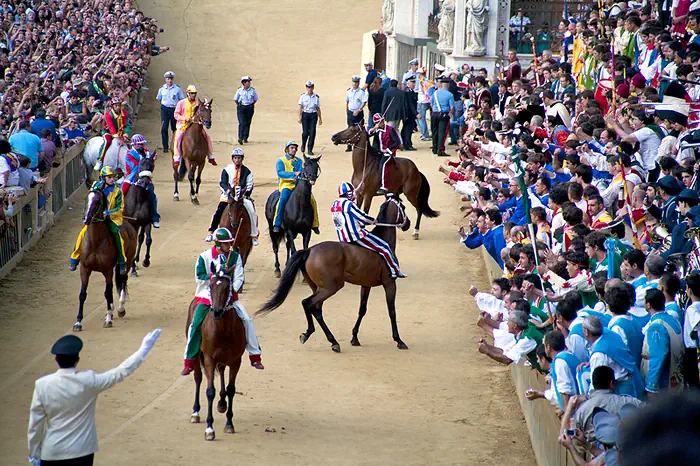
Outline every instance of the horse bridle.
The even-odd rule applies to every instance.
[[[104,222],[103,209],[99,209],[94,213],[90,219],[90,223],[97,223]],[[86,220],[90,209],[94,201],[94,197],[93,200],[88,204],[87,209],[84,220]],[[97,192],[89,193],[96,197],[97,196]],[[105,194],[102,194],[103,199]]]
[[[393,203],[397,206],[398,210],[396,218],[396,223],[392,224],[380,223],[376,223],[375,226],[401,228],[406,222],[407,218],[405,212],[405,208],[401,202],[401,201],[397,199],[392,197],[387,201]]]
[[[204,103],[199,103],[197,106],[193,119],[194,122],[202,126],[206,126],[210,124],[211,122],[210,120],[206,120],[201,117],[200,111],[201,107],[207,105]],[[196,121],[195,117],[197,117]]]
[[[359,130],[355,135],[345,141],[345,144],[351,145],[352,146],[358,148],[357,143],[362,136],[363,132],[364,132],[360,124],[353,125],[359,129]],[[366,146],[365,148],[359,148],[362,150],[366,150]]]
[[[226,300],[226,304],[221,311],[222,313],[224,312],[231,311],[234,307],[234,303],[233,296],[234,298],[233,287],[233,278],[223,270],[223,265],[222,270],[217,273],[213,278],[219,279],[224,278],[229,281],[228,292],[228,296]]]

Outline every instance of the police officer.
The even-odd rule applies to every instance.
[[[352,76],[352,87],[347,90],[346,97],[346,105],[347,123],[348,127],[352,126],[359,123],[364,123],[364,109],[367,104],[367,92],[360,88],[360,76],[354,75],[356,76]],[[346,148],[346,152],[352,152],[352,146],[348,144]]]
[[[432,154],[440,156],[448,156],[445,153],[445,142],[449,128],[450,118],[454,111],[455,103],[454,96],[449,90],[450,78],[442,76],[439,83],[439,89],[433,95],[431,99],[431,120],[432,142]]]
[[[409,78],[413,77],[413,78],[417,77],[419,61],[417,57],[409,61],[409,70],[403,75],[402,82],[402,87],[405,87]]]
[[[401,132],[401,137],[405,151],[415,151],[412,141],[412,135],[417,125],[416,120],[418,113],[417,107],[418,101],[418,95],[415,90],[416,82],[416,77],[410,76],[406,82],[406,87],[404,90],[404,115]]]
[[[306,92],[301,95],[298,103],[299,109],[298,121],[302,126],[302,141],[301,150],[304,154],[307,146],[308,139],[308,155],[314,155],[313,149],[316,135],[316,125],[322,125],[322,120],[320,104],[320,97],[314,93],[314,83],[311,81],[306,81]]]
[[[248,143],[249,134],[253,116],[255,103],[259,100],[255,88],[251,87],[252,78],[249,76],[243,76],[241,79],[242,86],[237,91],[234,97],[234,100],[237,106],[238,128],[238,144]]]
[[[156,99],[161,103],[161,133],[163,148],[163,152],[168,152],[169,144],[169,135],[176,130],[176,120],[174,114],[177,103],[181,100],[186,98],[180,86],[174,83],[175,72],[169,71],[164,74],[165,83],[158,91]]]

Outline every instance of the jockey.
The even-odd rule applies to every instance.
[[[147,142],[142,135],[136,134],[131,139],[132,147],[127,154],[126,159],[126,172],[122,184],[122,191],[125,197],[131,184],[137,183],[138,180],[144,177],[147,179],[144,188],[148,191],[151,202],[151,210],[153,214],[153,219],[152,223],[155,228],[159,228],[160,215],[157,212],[157,200],[154,187],[151,181],[153,174],[147,170],[140,170],[140,165],[143,159],[148,158],[155,160],[155,154],[147,150],[143,145]]]
[[[232,248],[233,236],[227,228],[218,228],[215,232],[215,246],[201,253],[197,261],[195,271],[197,284],[195,297],[196,307],[188,332],[187,345],[184,360],[184,368],[181,375],[186,376],[193,371],[202,341],[201,328],[208,312],[211,308],[210,272],[212,263],[216,261],[220,264],[229,268],[235,264],[231,282],[233,303],[231,303],[244,326],[246,334],[246,346],[252,366],[257,369],[264,369],[261,360],[261,350],[259,346],[253,321],[249,316],[239,299],[238,292],[244,283],[244,271],[241,256]]]
[[[276,163],[276,169],[279,183],[278,187],[280,194],[277,209],[275,213],[274,221],[273,232],[279,233],[284,216],[284,209],[289,198],[297,183],[297,176],[302,172],[304,165],[303,159],[295,157],[298,149],[298,144],[293,141],[288,141],[285,146],[285,154]],[[312,227],[313,233],[320,234],[317,207],[316,201],[312,193],[311,195],[310,202],[314,212],[314,217]]]
[[[382,155],[381,174],[381,186],[378,194],[386,194],[386,178],[389,167],[388,162],[394,158],[396,154],[396,150],[403,144],[400,136],[396,129],[386,124],[385,119],[379,114],[375,114],[373,117],[374,126],[369,131],[370,135],[374,134],[373,148]]]
[[[106,198],[106,203],[104,213],[105,223],[114,238],[119,269],[119,273],[123,275],[127,273],[126,260],[124,253],[124,241],[121,235],[120,230],[123,220],[122,216],[123,206],[123,195],[121,190],[115,185],[116,175],[111,167],[106,166],[101,169],[100,174],[101,179],[95,182],[90,189],[91,192],[101,190]],[[81,230],[75,244],[75,248],[71,256],[69,270],[74,271],[79,263],[81,254],[81,246],[83,238],[87,231],[89,225],[85,224]]]
[[[186,91],[186,98],[181,100],[177,103],[174,115],[177,122],[177,129],[175,134],[173,150],[173,162],[176,167],[179,166],[181,155],[180,143],[185,131],[189,126],[199,103],[197,96],[197,88],[193,85],[189,85]],[[215,166],[217,165],[213,151],[212,141],[210,137],[202,126],[202,130],[208,144],[208,162]]]
[[[94,170],[100,170],[104,162],[104,158],[114,138],[120,138],[127,143],[130,130],[130,124],[127,112],[122,107],[122,100],[115,96],[110,102],[110,110],[105,113],[105,124],[103,132],[104,143],[97,163]]]
[[[334,202],[331,207],[331,211],[339,241],[358,245],[376,252],[385,260],[389,268],[392,278],[403,278],[407,277],[400,270],[398,261],[390,247],[384,240],[366,230],[364,226],[375,224],[376,220],[367,214],[354,204],[354,186],[348,182],[344,182],[338,187],[339,199]]]
[[[243,164],[244,154],[242,148],[235,148],[231,155],[233,163],[225,167],[222,171],[219,185],[222,192],[219,204],[213,216],[209,231],[205,241],[209,242],[213,241],[213,232],[218,228],[221,217],[228,203],[229,193],[232,189],[237,198],[243,190],[243,203],[248,213],[251,224],[251,234],[253,245],[257,247],[259,234],[258,225],[258,221],[254,205],[250,197],[254,187],[254,178],[253,173]]]

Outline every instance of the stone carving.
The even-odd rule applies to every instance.
[[[441,0],[440,4],[438,29],[439,31],[439,37],[437,47],[441,50],[447,52],[452,52],[454,45],[454,34],[455,12],[455,0]]]
[[[391,35],[394,31],[394,20],[395,0],[383,0],[382,19],[382,28],[383,32],[387,35]]]
[[[466,4],[468,13],[466,29],[466,46],[465,51],[467,55],[474,56],[484,56],[486,53],[486,48],[484,42],[488,25],[489,15],[488,0],[467,0]]]

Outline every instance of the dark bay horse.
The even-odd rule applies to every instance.
[[[313,294],[302,301],[308,325],[306,331],[300,335],[301,344],[305,343],[315,331],[313,320],[314,317],[327,337],[333,351],[340,352],[340,346],[324,321],[322,314],[323,303],[341,289],[347,283],[361,286],[361,294],[359,316],[353,329],[351,345],[360,346],[358,335],[361,322],[366,313],[369,294],[372,287],[383,286],[385,291],[393,338],[399,349],[409,349],[400,337],[396,320],[395,300],[396,292],[396,280],[392,277],[384,259],[377,253],[357,245],[339,242],[327,241],[294,253],[286,267],[273,295],[256,314],[269,313],[283,304],[295,282],[297,274],[301,271]],[[382,204],[377,219],[379,225],[374,228],[372,233],[386,241],[394,252],[396,244],[396,227],[406,231],[410,228],[410,222],[400,201],[389,194],[387,201]]]
[[[251,232],[251,220],[245,207],[243,202],[244,196],[240,193],[237,198],[232,189],[228,197],[228,204],[223,213],[218,227],[226,227],[234,236],[234,242],[232,246],[241,256],[242,261],[245,266],[248,257],[253,248]]]
[[[265,213],[268,222],[270,235],[275,259],[275,273],[277,277],[281,277],[280,265],[278,257],[279,244],[283,238],[286,239],[287,257],[287,263],[292,253],[296,252],[294,241],[298,234],[302,235],[304,249],[308,248],[312,231],[313,217],[313,209],[310,202],[312,189],[320,173],[320,167],[319,163],[321,155],[314,157],[304,156],[304,167],[297,179],[297,184],[285,206],[283,222],[279,233],[274,233],[274,218],[280,194],[278,189],[271,193],[266,202]]]
[[[173,177],[175,184],[173,200],[179,201],[178,181],[182,181],[186,173],[190,184],[190,199],[193,204],[199,205],[198,197],[198,193],[201,182],[201,175],[209,155],[208,144],[202,128],[210,129],[212,122],[212,106],[213,100],[206,100],[203,102],[199,101],[194,113],[192,121],[183,134],[181,141],[181,159],[179,168],[173,164]],[[175,142],[173,137],[171,153],[174,153],[174,146]],[[197,172],[196,177],[196,189],[195,186],[195,171]]]
[[[102,273],[105,278],[105,290],[104,295],[107,302],[107,313],[104,324],[105,328],[112,328],[113,302],[113,278],[116,274],[116,284],[119,297],[118,317],[122,317],[126,314],[124,303],[126,299],[128,274],[120,275],[117,266],[117,253],[113,237],[105,223],[103,214],[106,201],[103,191],[98,190],[89,193],[84,221],[88,228],[81,245],[80,275],[81,279],[81,290],[79,296],[79,310],[76,322],[73,327],[74,332],[82,330],[84,303],[87,297],[87,290],[90,276],[93,271]],[[121,227],[122,234],[124,241],[124,252],[127,262],[127,271],[131,264],[134,257],[136,246],[136,232],[130,223],[124,222]]]
[[[233,400],[235,393],[235,382],[246,346],[245,327],[233,308],[232,270],[218,269],[212,264],[211,272],[213,276],[210,287],[212,307],[202,324],[202,341],[199,357],[194,369],[195,389],[195,398],[191,419],[192,423],[200,423],[200,390],[202,379],[202,363],[207,379],[206,393],[208,404],[207,426],[204,439],[210,441],[215,439],[212,408],[216,394],[215,383],[215,371],[219,372],[221,384],[220,398],[216,409],[221,413],[226,412],[227,419],[224,432],[233,434],[235,430],[233,423]],[[196,306],[194,299],[190,304],[185,333],[187,334]],[[229,368],[228,385],[224,388],[226,367]]]
[[[138,232],[138,243],[135,256],[131,268],[131,276],[136,277],[141,248],[145,238],[146,247],[146,251],[143,263],[144,268],[150,267],[150,253],[152,242],[151,231],[152,233],[152,218],[153,216],[149,194],[146,188],[147,179],[140,179],[130,186],[125,196],[123,216]],[[137,170],[153,172],[155,164],[152,158],[143,157],[139,163]]]
[[[353,170],[351,181],[356,189],[357,203],[365,212],[369,213],[372,201],[381,185],[381,155],[374,150],[369,140],[369,136],[363,125],[357,124],[333,135],[330,140],[336,145],[341,144],[349,144],[353,146],[352,158]],[[419,239],[419,232],[422,216],[433,218],[439,216],[439,212],[431,209],[428,203],[430,192],[430,186],[428,180],[417,168],[414,162],[409,159],[396,157],[394,161],[394,166],[390,166],[386,187],[389,192],[399,195],[404,193],[409,202],[417,209],[417,218],[413,234],[413,239]]]

